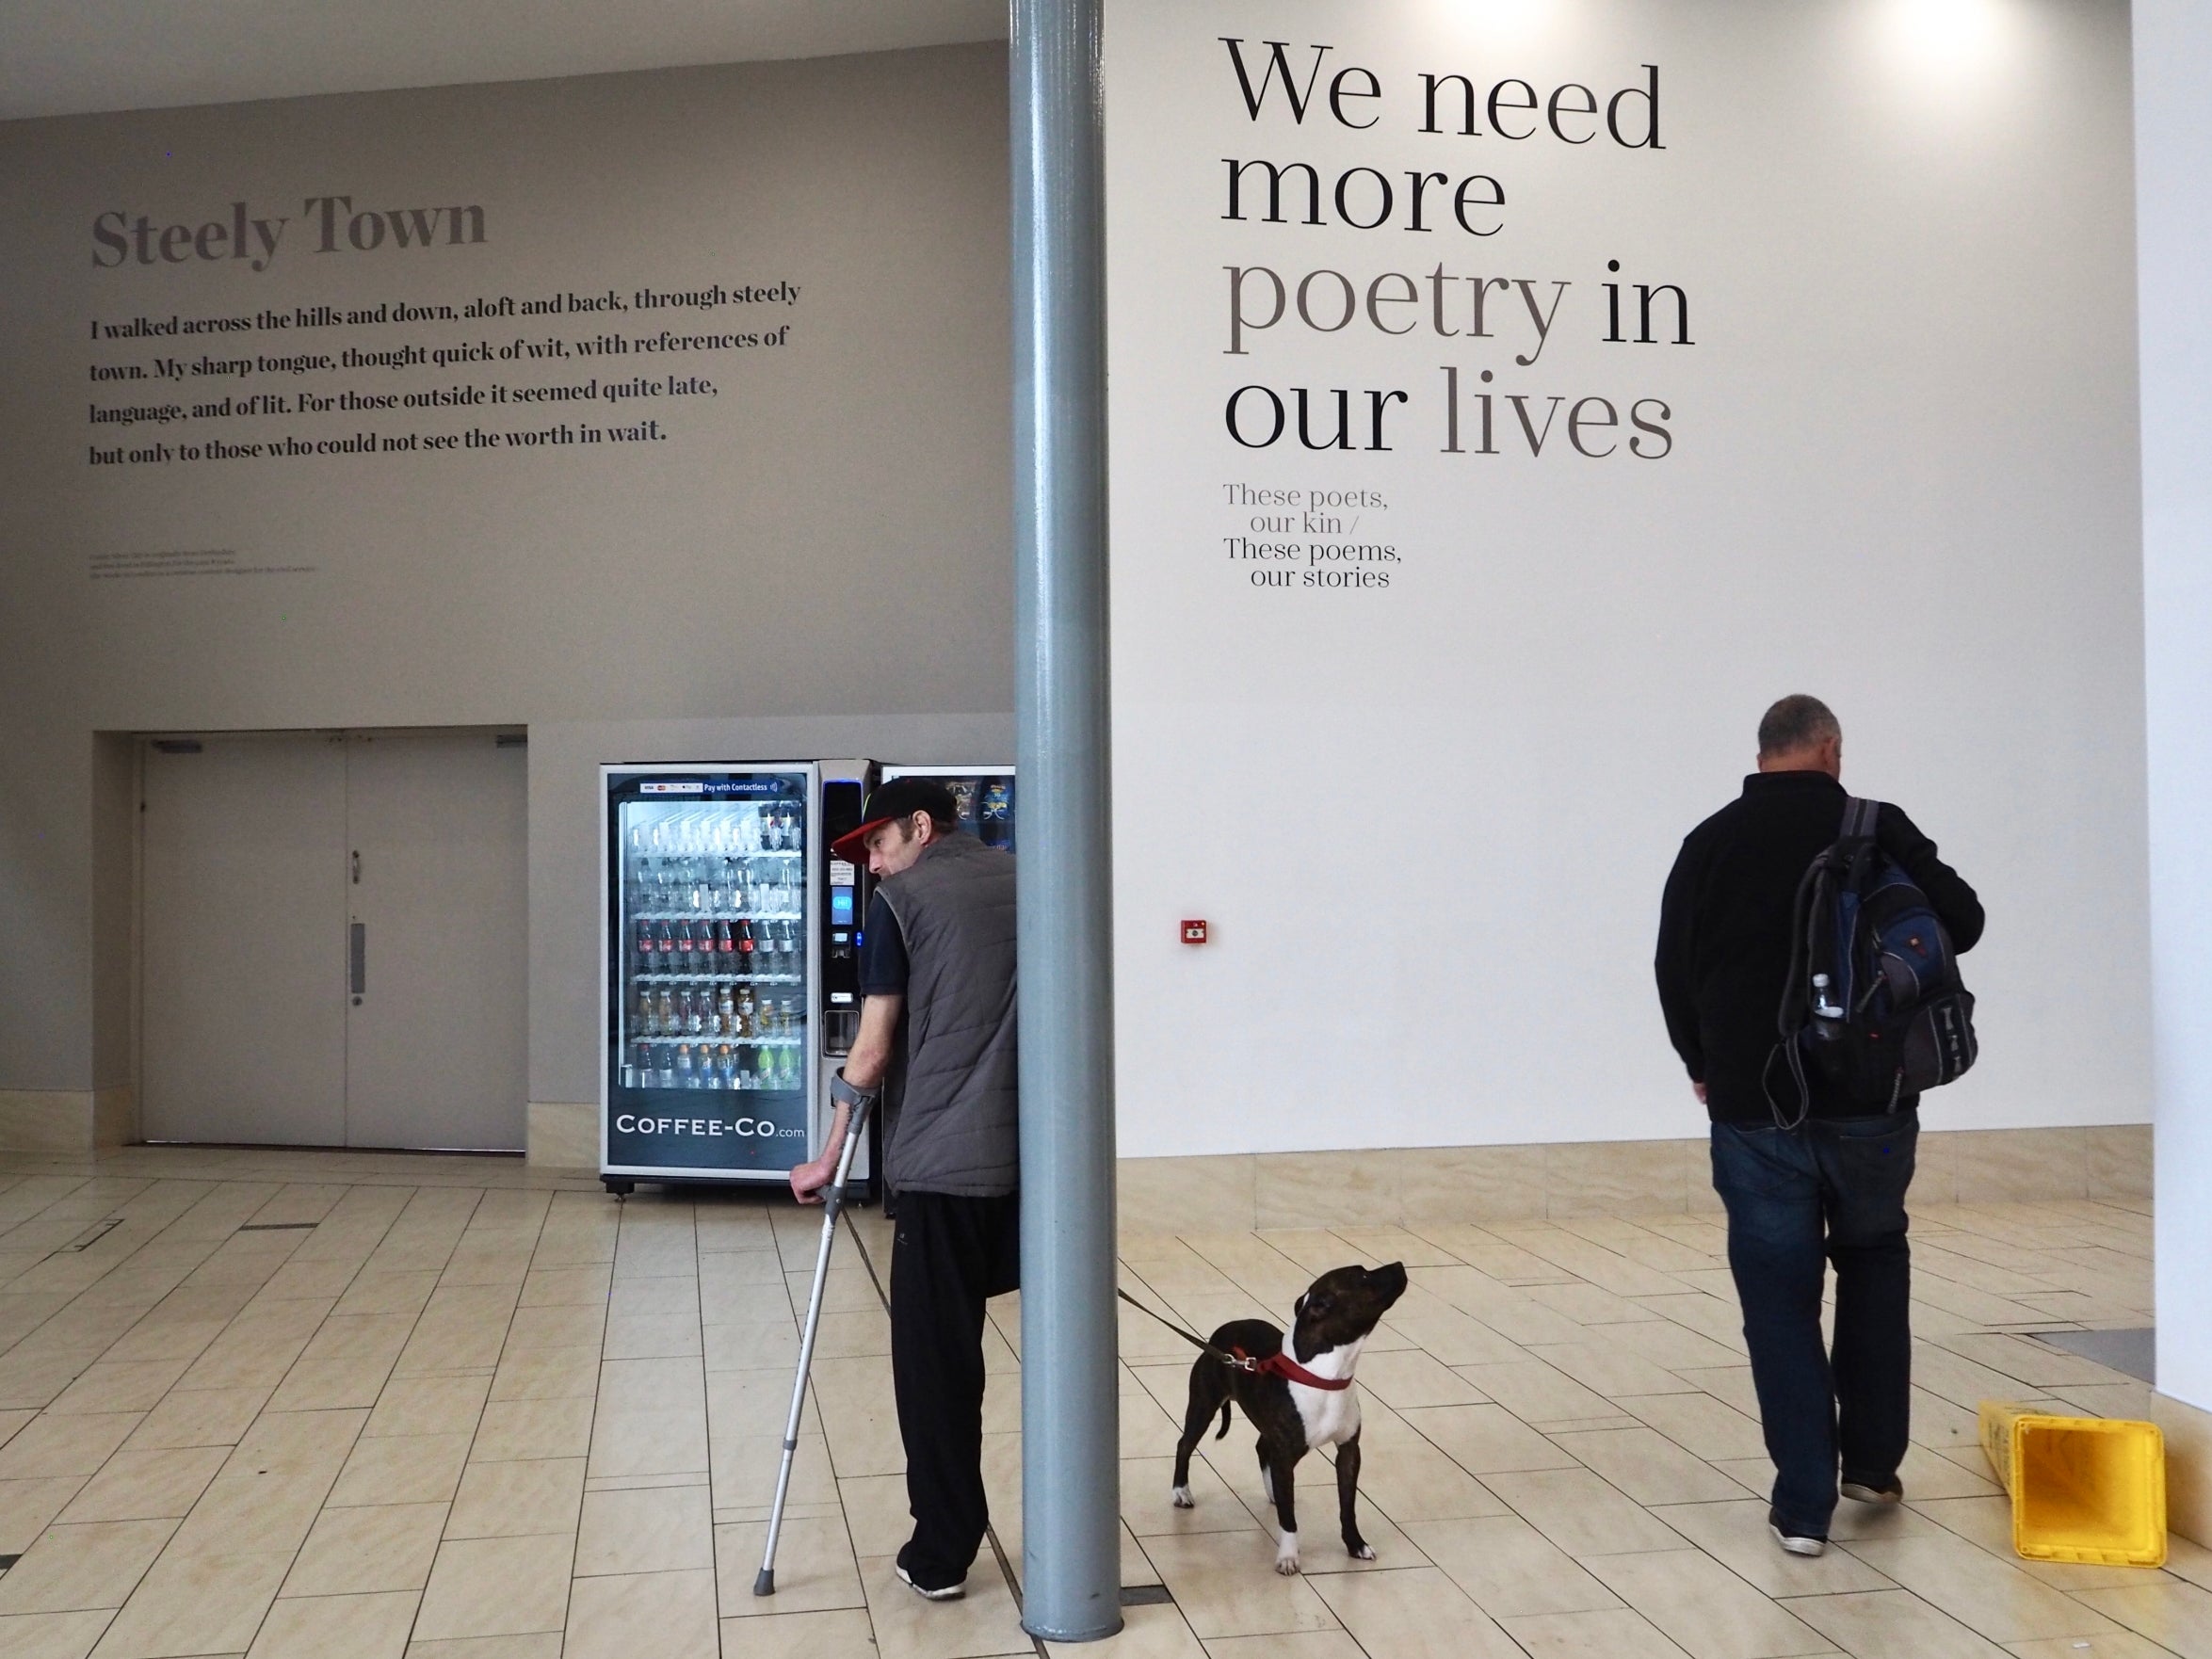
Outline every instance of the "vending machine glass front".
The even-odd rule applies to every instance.
[[[724,772],[608,768],[606,1094],[603,1132],[603,1174],[776,1181],[808,1156],[813,1044],[809,1039],[815,973],[812,768]]]

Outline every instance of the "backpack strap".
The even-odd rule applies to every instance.
[[[1840,838],[1847,841],[1874,841],[1877,836],[1881,802],[1850,796],[1847,800]]]

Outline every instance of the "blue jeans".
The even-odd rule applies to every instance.
[[[1770,1500],[1778,1525],[1794,1536],[1826,1538],[1841,1478],[1880,1488],[1891,1482],[1907,1450],[1910,1405],[1909,1251],[1905,1198],[1913,1170],[1918,1124],[1915,1107],[1881,1117],[1810,1119],[1795,1132],[1766,1124],[1714,1123],[1711,1139],[1714,1185],[1729,1215],[1729,1261],[1737,1290],[1767,1447],[1778,1472]],[[1824,1349],[1820,1323],[1825,1260],[1837,1272],[1833,1349]]]

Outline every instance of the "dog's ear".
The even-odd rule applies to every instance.
[[[1301,1318],[1305,1309],[1307,1298],[1306,1295],[1301,1293],[1294,1304],[1294,1319]]]

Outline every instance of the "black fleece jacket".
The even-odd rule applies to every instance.
[[[1840,832],[1848,791],[1820,771],[1751,774],[1739,797],[1697,827],[1686,838],[1664,892],[1655,965],[1659,995],[1671,1039],[1693,1080],[1706,1084],[1708,1115],[1715,1121],[1766,1121],[1771,1114],[1764,1074],[1778,1042],[1777,1017],[1789,961],[1795,895],[1808,865]],[[1878,844],[1924,891],[1961,952],[1970,949],[1983,934],[1984,911],[1972,888],[1937,856],[1936,846],[1897,807],[1884,803],[1878,817]],[[1865,1107],[1825,1099],[1816,1077],[1811,1110],[1816,1117],[1862,1114]],[[1788,1071],[1777,1059],[1772,1083],[1776,1100],[1793,1116],[1798,1103]]]

